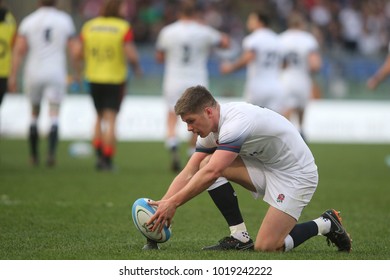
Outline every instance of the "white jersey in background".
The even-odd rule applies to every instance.
[[[280,43],[285,64],[285,67],[282,72],[282,79],[285,89],[286,96],[285,101],[287,107],[304,108],[310,100],[312,85],[311,75],[308,63],[308,58],[311,53],[318,51],[319,45],[314,36],[310,33],[302,30],[294,29],[290,29],[280,34]]]
[[[156,49],[165,52],[165,70],[163,84],[163,88],[164,96],[168,99],[168,103],[173,107],[180,96],[189,86],[201,85],[208,87],[209,80],[208,75],[207,62],[210,52],[213,47],[218,46],[221,40],[221,34],[216,30],[210,27],[194,21],[179,20],[163,28],[158,36]]]
[[[256,59],[248,64],[247,71],[247,76],[244,94],[246,101],[257,105],[266,107],[275,111],[281,112],[281,100],[283,93],[283,88],[280,81],[281,59],[279,47],[278,35],[269,28],[263,28],[253,32],[243,39],[243,51],[255,51]]]
[[[37,10],[23,19],[20,25],[18,33],[26,38],[29,46],[28,54],[25,67],[24,76],[27,83],[41,81],[53,82],[60,84],[66,85],[67,68],[66,59],[66,51],[68,39],[75,35],[75,28],[71,17],[67,14],[53,7],[42,7]]]

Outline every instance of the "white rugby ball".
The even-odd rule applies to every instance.
[[[151,231],[153,224],[147,226],[146,224],[155,213],[157,208],[152,206],[148,204],[148,201],[154,201],[147,198],[138,198],[134,203],[132,207],[132,218],[135,225],[138,230],[146,237],[156,242],[161,243],[168,241],[171,235],[171,228],[165,225],[160,233],[159,230]]]

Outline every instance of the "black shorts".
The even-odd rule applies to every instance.
[[[0,105],[1,105],[3,97],[5,94],[7,90],[7,78],[5,78],[1,77],[0,80]]]
[[[119,111],[121,103],[123,99],[124,94],[125,84],[106,84],[90,83],[90,92],[93,99],[94,105],[97,111],[99,112],[105,109],[111,109],[117,112]]]

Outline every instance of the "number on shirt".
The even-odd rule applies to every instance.
[[[284,62],[285,62],[287,66],[298,66],[300,63],[300,61],[298,53],[294,52],[290,52],[285,55]]]
[[[114,50],[110,47],[104,48],[92,47],[91,50],[92,57],[100,62],[112,60],[114,59]]]
[[[270,67],[278,64],[279,58],[277,52],[273,52],[271,51],[266,53],[265,52],[265,57],[263,61],[263,66],[268,67]]]
[[[186,45],[183,45],[183,55],[182,60],[183,64],[187,64],[190,60],[191,54],[191,50],[190,46]]]
[[[50,43],[52,40],[52,29],[50,28],[46,28],[44,31],[44,38],[45,42]]]

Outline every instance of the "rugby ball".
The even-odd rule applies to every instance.
[[[145,237],[155,241],[155,242],[162,243],[168,241],[171,235],[171,228],[165,225],[160,233],[159,230],[151,231],[153,224],[147,226],[146,224],[155,213],[157,208],[152,206],[148,204],[148,201],[154,201],[147,198],[138,198],[134,203],[132,207],[132,218],[134,223],[136,227]]]

